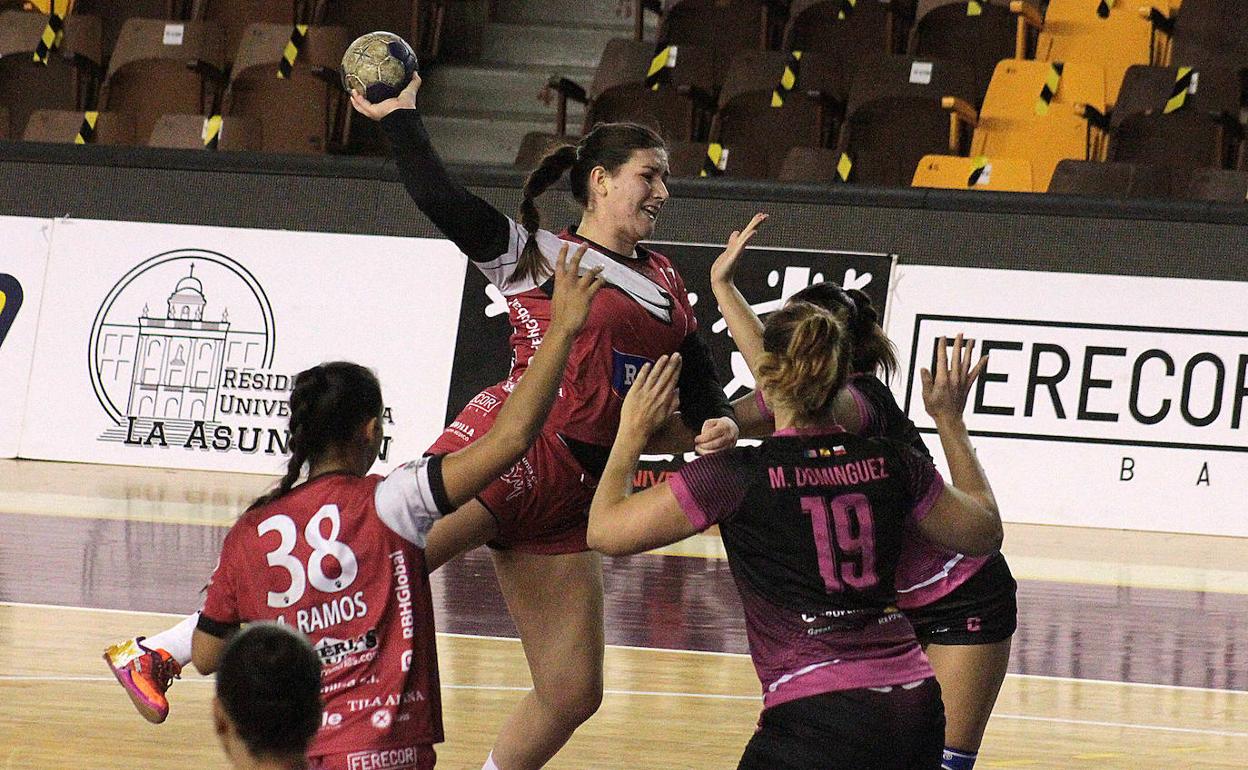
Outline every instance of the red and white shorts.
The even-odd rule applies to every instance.
[[[589,508],[597,481],[583,470],[563,440],[552,430],[544,428],[521,460],[476,496],[494,517],[498,526],[498,535],[488,544],[495,548],[547,555],[574,553],[588,550],[586,535]],[[429,449],[426,454],[446,454],[462,449],[485,434],[493,424],[507,396],[501,386],[492,386],[474,397]]]

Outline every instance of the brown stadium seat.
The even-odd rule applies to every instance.
[[[9,111],[4,105],[0,105],[0,140],[6,140],[10,139]]]
[[[846,91],[861,61],[877,55],[895,52],[904,44],[900,35],[903,27],[898,10],[898,3],[888,0],[793,0],[784,34],[784,50],[819,51],[836,59],[836,69],[841,72]]]
[[[72,110],[36,110],[30,117],[22,136],[23,141],[58,143],[74,143],[108,145],[135,145],[134,126],[130,116],[124,114],[101,112],[96,114],[93,126],[86,126],[88,113]]]
[[[11,10],[0,12],[0,103],[8,109],[7,128],[9,136],[16,138],[21,136],[27,120],[35,109],[83,109],[94,101],[101,74],[102,47],[100,18],[93,16],[71,16],[66,19],[61,46],[49,53],[47,65],[34,63],[33,56],[49,18],[42,14]]]
[[[657,35],[657,46],[688,44],[698,46],[708,50],[715,61],[716,83],[723,82],[730,65],[739,51],[766,49],[768,43],[769,5],[761,0],[678,0],[662,17]]]
[[[297,13],[302,4],[299,0],[193,0],[191,18],[198,21],[209,21],[221,25],[225,33],[225,60],[228,65],[232,64],[245,28],[249,23],[271,23],[292,26],[298,19]]]
[[[835,67],[827,64],[827,57],[818,52],[801,52],[800,59],[788,53],[771,51],[744,51],[733,62],[720,94],[719,104],[711,131],[711,141],[742,151],[733,160],[738,175],[760,178],[777,178],[789,148],[796,146],[822,147],[827,145],[841,107],[839,101],[829,91],[838,87]],[[797,75],[786,93],[782,93],[781,85],[786,81],[786,69]]]
[[[969,104],[978,103],[981,96],[976,90],[974,73],[968,66],[954,62],[898,56],[881,56],[863,63],[853,82],[837,146],[842,181],[866,184],[904,187],[910,184],[916,167],[923,156],[933,154],[965,154],[970,142],[963,137],[952,147],[950,140],[950,120],[941,103],[948,97]]]
[[[1190,199],[1244,204],[1248,202],[1248,171],[1202,168],[1193,172],[1188,186],[1184,192],[1184,196]]]
[[[786,154],[778,177],[778,181],[791,182],[806,182],[832,184],[840,181],[837,170],[839,155],[833,148],[793,147]]]
[[[703,142],[678,142],[669,143],[669,168],[672,177],[683,178],[747,177],[751,176],[750,170],[759,167],[760,161],[754,157],[758,151],[745,145],[737,148]]]
[[[541,160],[552,147],[569,143],[568,137],[560,135],[542,132],[530,132],[525,134],[521,141],[513,166],[524,171],[530,171],[538,166]]]
[[[311,11],[310,22],[322,26],[344,27],[349,41],[368,32],[380,30],[390,31],[403,37],[413,48],[421,59],[432,59],[438,57],[448,0],[389,0],[383,3],[376,0],[306,0]]]
[[[1036,192],[1031,162],[1021,158],[979,156],[967,157],[944,155],[929,155],[922,158],[916,168],[911,183],[912,187],[1011,192]]]
[[[145,144],[155,124],[163,114],[207,114],[217,100],[223,76],[223,32],[219,26],[208,22],[178,21],[130,18],[123,26],[109,63],[108,73],[102,88],[100,103],[105,111],[126,113],[133,120],[137,143]]]
[[[1153,165],[1113,162],[1064,160],[1059,163],[1047,189],[1049,193],[1084,195],[1114,198],[1166,198],[1171,196],[1171,175],[1167,168]]]
[[[1169,63],[1194,66],[1215,66],[1238,70],[1248,67],[1248,7],[1240,0],[1187,0],[1176,14],[1170,26],[1172,54]]]
[[[1187,180],[1182,175],[1200,167],[1233,167],[1241,161],[1243,130],[1238,118],[1240,107],[1240,83],[1235,73],[1213,67],[1186,70],[1178,67],[1133,66],[1127,71],[1117,104],[1110,115],[1106,160],[1166,166],[1179,176],[1173,185],[1176,190],[1186,188]],[[1191,84],[1188,89],[1181,88],[1183,83]]]
[[[705,134],[705,124],[714,110],[715,72],[712,58],[706,49],[690,44],[674,44],[657,54],[650,43],[619,38],[608,41],[588,90],[566,78],[552,77],[547,88],[557,95],[556,133],[567,133],[567,103],[569,99],[587,105],[582,131],[588,131],[596,123],[628,120],[650,125],[668,140],[689,140]],[[652,77],[648,75],[653,60],[663,64]]]
[[[975,127],[969,155],[1029,160],[1033,168],[1035,189],[1045,190],[1058,162],[1064,159],[1099,158],[1100,132],[1091,129],[1083,116],[1088,106],[1103,114],[1105,110],[1105,83],[1103,70],[1099,65],[1073,62],[1059,66],[1043,61],[1008,59],[998,63],[980,111],[976,114],[966,105],[946,104],[956,117],[962,116]]]
[[[124,23],[131,18],[164,19],[185,19],[185,11],[186,0],[75,0],[73,15],[88,14],[98,16],[103,21],[103,49],[105,57],[104,64],[108,64],[107,60],[114,49]]]
[[[1116,103],[1119,86],[1128,66],[1151,64],[1161,56],[1163,36],[1157,34],[1148,13],[1148,0],[1119,0],[1102,6],[1094,0],[1049,0],[1037,42],[1035,58],[1042,61],[1069,63],[1098,63],[1105,69],[1108,104]],[[1024,18],[1038,19],[1034,11],[1024,14]],[[1022,4],[1017,0],[1012,6]]]
[[[245,30],[223,101],[222,115],[226,117],[248,116],[261,124],[262,149],[266,151],[303,154],[324,152],[341,144],[348,105],[337,73],[341,57],[351,39],[343,27],[309,27],[287,77],[278,77],[287,44],[292,40],[292,27],[279,24],[251,24]]]
[[[221,118],[219,124],[212,123],[217,118],[210,118],[199,115],[163,115],[156,124],[147,143],[151,147],[200,150],[215,149],[220,151],[243,150],[258,151],[262,149],[261,125],[255,119],[246,117]]]
[[[1024,38],[1022,50],[1018,50],[1015,17],[1009,7],[1009,0],[919,0],[915,23],[911,30],[907,52],[911,56],[966,62],[974,71],[981,90],[986,89],[998,62],[1005,59],[1030,57],[1034,49],[1034,34],[1030,39]]]

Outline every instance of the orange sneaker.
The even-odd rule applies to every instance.
[[[150,649],[140,644],[145,637],[137,637],[108,647],[105,651],[103,657],[141,715],[151,723],[161,723],[168,717],[169,704],[165,694],[174,678],[180,678],[181,666],[165,649]]]

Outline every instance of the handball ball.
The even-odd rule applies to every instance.
[[[348,90],[355,89],[373,104],[395,96],[408,84],[418,65],[414,51],[401,37],[388,32],[376,31],[362,35],[350,44],[342,59],[341,74],[344,88]]]

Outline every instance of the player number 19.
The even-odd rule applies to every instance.
[[[813,496],[800,498],[802,509],[811,516],[811,520],[821,576],[829,593],[844,591],[847,585],[851,588],[861,590],[877,585],[874,555],[873,517],[868,497],[859,493],[852,493],[829,499]]]

